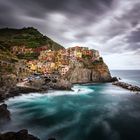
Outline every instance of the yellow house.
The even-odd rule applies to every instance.
[[[50,66],[51,68],[55,68],[55,63],[52,62]]]
[[[31,65],[30,69],[34,71],[37,70],[37,65],[31,64]]]
[[[82,58],[82,52],[78,51],[75,51],[74,53],[75,57]]]

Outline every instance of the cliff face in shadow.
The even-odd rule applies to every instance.
[[[101,61],[97,63],[96,63],[89,67],[79,66],[81,67],[75,67],[73,68],[67,73],[66,78],[72,83],[81,83],[96,82],[110,82],[112,78],[109,70],[107,65],[102,61]]]
[[[92,71],[91,70],[86,68],[81,68],[77,67],[72,70],[70,72],[68,76],[68,80],[72,83],[84,83],[91,82],[91,77]]]
[[[107,65],[103,62],[101,63],[99,63],[95,64],[94,68],[92,70],[92,82],[110,82],[112,78],[111,79],[111,75]]]

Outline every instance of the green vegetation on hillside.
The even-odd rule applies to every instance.
[[[36,48],[44,46],[44,45],[48,47],[48,49],[54,50],[58,50],[63,48],[63,47],[46,36],[42,35],[38,30],[32,27],[27,27],[29,28],[16,29],[6,28],[0,29],[0,46],[2,46],[9,50],[11,50],[13,46],[19,46],[19,47],[24,45],[25,46],[28,48]],[[2,50],[3,48],[0,47]]]
[[[31,48],[33,49],[38,48],[43,46],[47,46],[48,49],[55,50],[63,49],[63,47],[46,36],[42,35],[38,30],[32,27],[27,27],[29,28],[16,29],[8,28],[4,28],[0,29],[0,59],[4,57],[8,58],[9,55],[9,58],[12,57],[11,54],[12,47],[17,46],[20,48],[22,48],[22,46],[26,46],[26,48]],[[15,55],[20,59],[37,59],[37,58],[39,54],[36,52],[32,53],[23,54]]]
[[[0,46],[0,60],[4,61],[13,62],[17,62],[18,60],[18,58],[14,55],[5,47],[1,45]]]

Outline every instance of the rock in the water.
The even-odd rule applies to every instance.
[[[2,134],[0,134],[0,140],[40,140],[38,138],[30,134],[28,134],[28,130],[24,129],[22,130],[21,130],[18,132],[9,132]]]
[[[0,102],[4,100],[5,98],[5,91],[1,90],[0,91]]]
[[[117,77],[112,77],[111,82],[114,82],[121,80],[120,79],[119,77],[119,80],[118,79]]]
[[[115,81],[117,82],[113,82],[112,84],[123,88],[128,90],[136,92],[140,92],[140,87],[136,86],[123,82]]]
[[[57,140],[54,138],[50,138],[47,140]]]
[[[10,120],[10,113],[8,109],[7,110],[7,105],[6,104],[2,104],[1,106],[0,104],[0,123],[5,123],[5,122]]]
[[[60,90],[71,90],[72,84],[68,81],[63,79],[59,79],[56,84],[51,84],[51,86],[49,86],[53,89]]]

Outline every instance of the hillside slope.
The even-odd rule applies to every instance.
[[[2,46],[9,50],[10,52],[12,49],[12,47],[17,46],[21,48],[24,46],[27,48],[33,48],[31,49],[39,48],[43,46],[47,46],[47,49],[56,50],[63,49],[63,47],[46,36],[42,35],[38,30],[32,27],[27,27],[29,28],[16,29],[6,28],[0,29],[0,46]],[[34,58],[37,58],[38,55],[33,55],[30,57]],[[25,57],[19,57],[22,58],[27,58]]]

